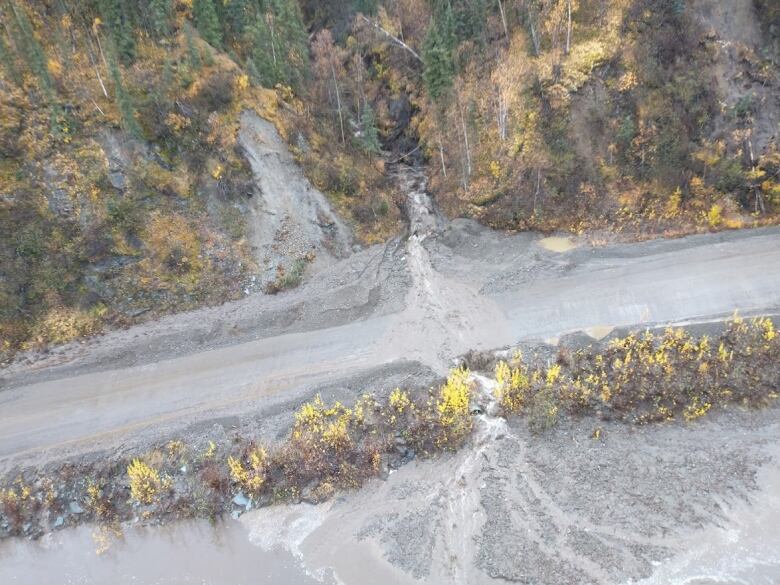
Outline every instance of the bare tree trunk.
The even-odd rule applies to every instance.
[[[463,136],[465,166],[464,181],[464,190],[468,189],[468,179],[472,173],[472,167],[469,142],[468,137],[467,126],[465,120],[463,109],[460,97],[458,92],[457,99],[458,108]]]
[[[571,0],[567,0],[567,7],[568,17],[567,32],[566,41],[565,54],[568,55],[570,51],[571,36],[572,28],[572,5]]]
[[[538,57],[540,50],[539,43],[535,28],[532,19],[529,21],[531,34],[534,50],[534,55]]]
[[[765,213],[766,211],[764,201],[760,191],[760,186],[753,184],[751,187],[754,193],[754,204],[756,213]],[[750,158],[751,170],[755,170],[755,161],[752,140],[749,132],[746,139],[748,146],[748,150]]]
[[[415,51],[402,40],[388,32],[377,23],[369,19],[365,16],[361,14],[360,17],[369,24],[376,30],[382,33],[397,45],[402,48],[414,57],[418,61],[422,63],[422,59],[416,51]]]
[[[533,205],[533,214],[536,215],[537,203],[538,195],[540,194],[541,180],[541,168],[537,166],[537,178],[536,189],[534,194]]]
[[[346,144],[345,137],[344,124],[343,119],[342,108],[338,83],[335,72],[335,69],[331,61],[330,66],[336,94],[337,102],[337,109],[339,118],[341,135],[342,140],[342,144]]]
[[[507,134],[508,110],[508,101],[501,87],[497,87],[496,101],[497,107],[497,125],[499,137],[502,141],[506,140]]]
[[[507,42],[509,39],[508,28],[504,9],[503,5],[502,0],[497,0],[500,12],[504,32]]]
[[[271,45],[273,62],[275,68],[277,65],[277,60],[275,48],[275,38],[274,21],[273,16],[267,19],[271,35]]]
[[[447,172],[446,168],[444,155],[443,144],[440,136],[438,140],[439,144],[439,152],[442,171],[444,177],[446,178],[447,176]]]
[[[108,71],[109,67],[107,61],[105,57],[105,54],[102,48],[102,45],[100,41],[100,36],[97,31],[94,31],[94,33],[97,44],[101,58],[103,62],[104,66]]]
[[[464,143],[465,151],[466,169],[468,178],[472,174],[472,170],[470,150],[467,127],[465,120],[462,104],[458,95],[458,106]]]
[[[102,91],[104,95],[104,97],[109,98],[108,93],[105,86],[100,74],[98,65],[94,57],[93,52],[91,46],[91,40],[87,31],[86,39],[87,41],[86,45],[87,53],[90,61],[94,69]],[[99,111],[101,109],[98,107]]]

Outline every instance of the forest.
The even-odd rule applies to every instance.
[[[0,13],[0,362],[22,348],[39,348],[168,313],[243,296],[258,268],[249,248],[244,200],[254,194],[251,172],[236,139],[240,112],[251,108],[274,122],[309,178],[351,223],[362,244],[383,241],[403,230],[404,199],[392,172],[397,164],[425,165],[431,192],[445,214],[473,218],[497,229],[584,233],[594,241],[630,240],[776,223],[780,199],[778,59],[780,55],[780,6],[770,0],[735,2],[730,14],[721,3],[685,0],[193,0],[3,0]]]

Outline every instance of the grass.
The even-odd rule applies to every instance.
[[[267,285],[266,290],[266,294],[276,294],[280,292],[298,287],[302,283],[306,268],[310,260],[307,258],[297,258],[288,270],[281,265],[278,266],[275,280]]]

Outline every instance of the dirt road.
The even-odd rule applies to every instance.
[[[179,315],[20,359],[0,373],[0,476],[18,464],[33,465],[103,450],[130,449],[164,437],[217,426],[223,431],[251,420],[256,432],[272,437],[288,428],[292,409],[319,391],[347,402],[363,391],[388,392],[397,386],[427,384],[450,367],[455,357],[471,349],[493,349],[521,341],[548,340],[579,330],[599,337],[614,327],[715,320],[732,313],[778,313],[780,298],[780,229],[774,228],[696,236],[674,240],[592,247],[582,241],[496,233],[467,220],[443,221],[425,193],[424,178],[404,168],[400,178],[408,189],[410,236],[349,254],[345,247],[311,268],[302,286],[277,296],[251,295],[241,301]],[[523,428],[483,414],[474,444],[454,455],[406,466],[387,480],[317,507],[275,507],[241,518],[252,539],[271,548],[283,544],[311,570],[333,567],[343,583],[384,582],[488,583],[496,580],[547,583],[617,583],[651,575],[656,564],[705,537],[716,547],[732,538],[713,528],[703,535],[690,528],[726,518],[733,502],[747,499],[760,469],[780,451],[776,408],[761,413],[729,412],[694,428],[661,425],[639,430],[616,423],[603,423],[607,442],[589,440],[594,421],[569,421],[540,441]],[[287,222],[305,224],[306,243],[322,251],[350,238],[328,221],[314,228],[312,216],[291,217],[297,207],[266,200],[287,192],[268,185],[308,184],[279,150],[271,125],[254,123],[242,138],[258,173],[285,173],[285,180],[262,180],[264,205],[258,204],[258,229],[279,222],[263,217],[262,209],[282,209]],[[257,252],[276,261],[290,253],[257,235]],[[687,583],[685,557],[668,566]],[[772,556],[769,574],[775,575],[780,561]],[[762,493],[775,492],[777,473]],[[315,193],[309,198],[321,207],[324,201]]]
[[[404,361],[418,362],[438,373],[445,373],[455,357],[471,349],[492,349],[524,340],[552,338],[576,330],[608,331],[610,327],[712,319],[739,310],[745,313],[775,310],[780,302],[780,229],[750,230],[597,248],[574,242],[564,254],[548,250],[542,237],[534,234],[502,235],[465,220],[446,223],[426,195],[424,177],[407,167],[400,176],[408,191],[411,236],[328,262],[325,270],[313,271],[300,289],[274,297],[255,294],[242,301],[171,317],[16,362],[0,374],[0,472],[19,461],[29,463],[118,442],[145,429],[171,433],[195,422],[263,408],[267,405],[307,397],[320,386]],[[298,184],[304,192],[313,190],[290,159],[277,153],[282,144],[271,125],[246,116],[242,140],[253,160],[267,208],[284,209],[285,221],[307,224],[305,235],[318,246],[327,246],[333,223],[313,227],[314,216],[327,214],[321,194],[307,196],[316,206],[273,203],[274,197],[289,198],[281,184]],[[348,237],[339,226],[336,240],[343,255]],[[301,216],[290,218],[300,206]],[[269,221],[262,217],[258,230]]]
[[[388,261],[413,274],[406,286],[396,286],[393,293],[405,300],[395,312],[379,304],[365,309],[369,314],[340,309],[344,324],[322,327],[304,315],[290,324],[291,333],[278,326],[268,337],[231,343],[231,331],[243,328],[240,309],[225,319],[226,307],[198,312],[195,335],[205,328],[204,342],[218,347],[176,356],[177,337],[189,335],[187,329],[144,327],[112,334],[99,352],[84,351],[78,346],[48,359],[69,362],[41,370],[48,360],[8,372],[0,396],[0,456],[6,465],[19,456],[79,444],[90,447],[96,441],[162,425],[168,430],[213,416],[214,411],[230,413],[261,404],[272,394],[294,392],[402,359],[415,360],[444,373],[452,358],[472,348],[490,349],[525,339],[543,339],[582,328],[707,319],[739,310],[746,313],[778,308],[780,300],[780,234],[774,229],[692,237],[683,240],[576,250],[560,255],[544,250],[533,237],[473,233],[459,246],[453,244],[458,224],[438,239],[414,240],[405,256],[398,253]],[[315,277],[297,295],[310,293],[309,304],[327,305]],[[120,362],[132,353],[135,363],[116,369],[107,368],[115,355]],[[193,319],[185,314],[168,321]],[[246,319],[257,319],[251,309]]]

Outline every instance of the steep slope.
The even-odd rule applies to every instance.
[[[250,239],[257,263],[264,271],[263,276],[267,284],[301,270],[300,263],[314,262],[327,265],[329,260],[342,258],[350,253],[353,237],[349,229],[332,209],[325,196],[311,185],[294,162],[287,146],[282,140],[273,124],[251,112],[244,112],[241,117],[241,128],[238,139],[252,167],[258,190],[251,208]]]

